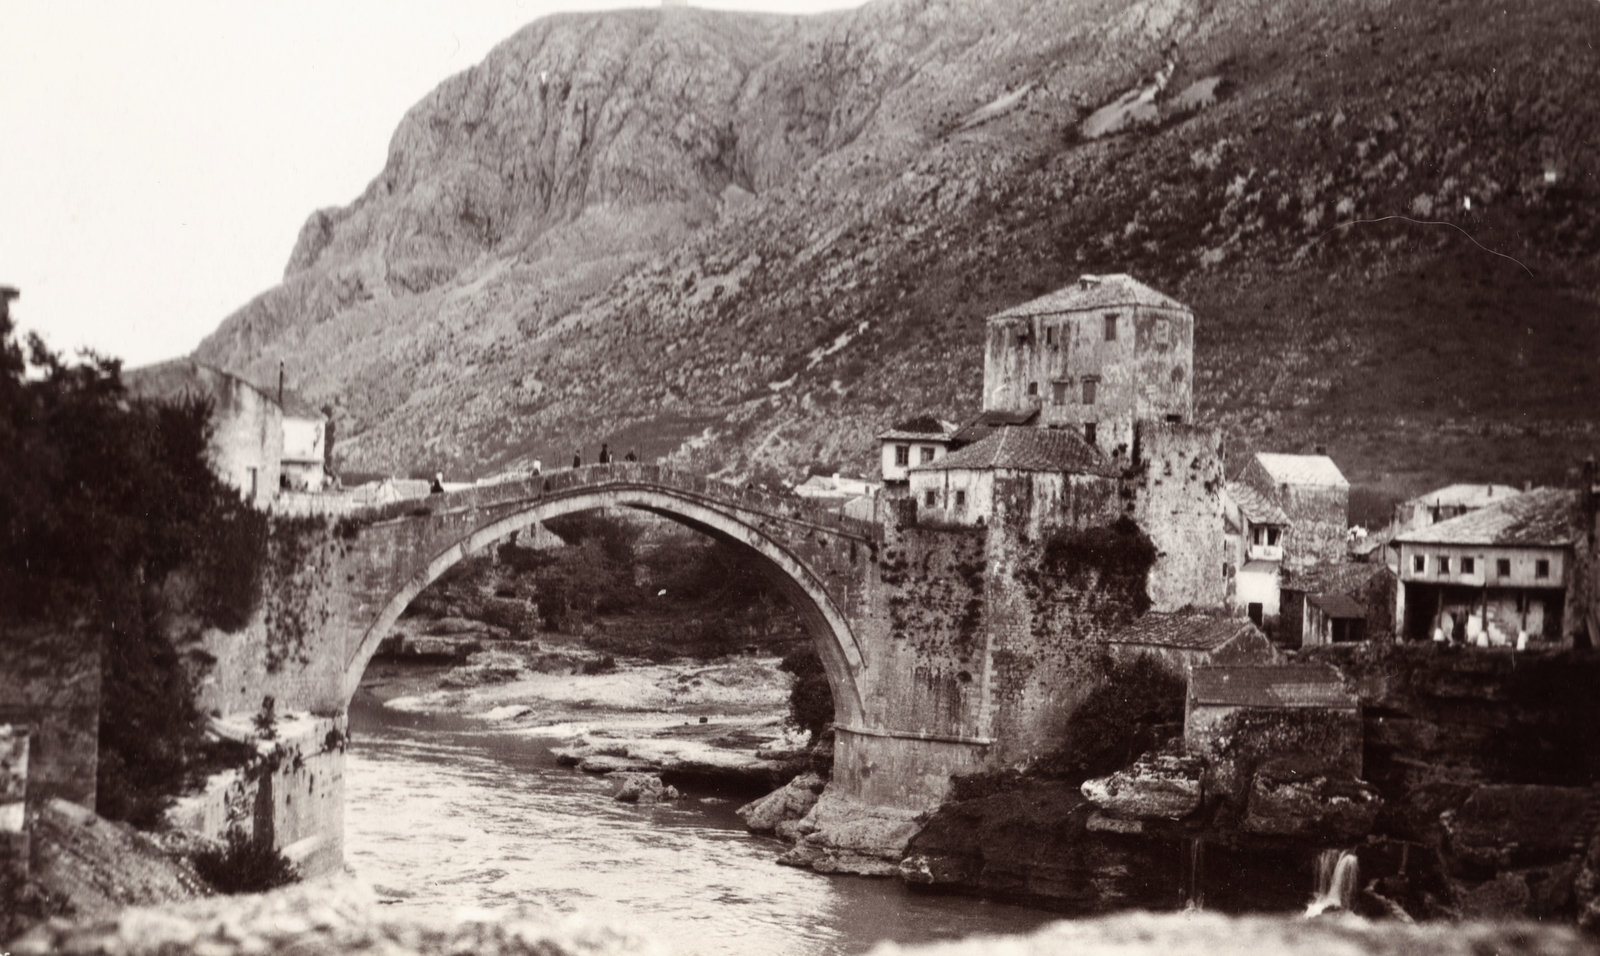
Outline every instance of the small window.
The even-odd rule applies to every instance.
[[[1511,560],[1502,558],[1496,560],[1496,572],[1498,576],[1507,577],[1511,576]]]
[[[1053,347],[1055,343],[1055,328],[1052,326],[1046,326],[1046,344]]]
[[[1056,381],[1052,383],[1052,399],[1054,404],[1059,405],[1066,404],[1068,400],[1069,381]]]
[[[1265,532],[1265,528],[1258,526],[1252,528],[1253,543],[1258,546],[1265,544],[1264,538]]]
[[[920,454],[920,463],[925,464],[933,462],[935,454],[935,448],[924,446],[919,448]]]
[[[1097,428],[1096,423],[1091,422],[1084,425],[1084,433],[1085,441],[1091,445],[1096,445],[1096,436]]]
[[[1030,382],[1028,386],[1028,395],[1031,397],[1037,397],[1039,393],[1038,382]]]
[[[966,504],[966,494],[965,490],[957,490],[955,493],[955,508],[964,508]]]
[[[908,466],[910,462],[910,446],[906,445],[895,445],[895,465],[902,467]]]
[[[924,504],[928,507],[932,507],[936,505],[937,501],[937,490],[929,489],[925,491],[924,498]]]
[[[1281,530],[1277,528],[1267,528],[1267,545],[1273,547],[1278,546],[1280,540]]]
[[[1108,342],[1117,340],[1117,326],[1118,316],[1114,313],[1104,315],[1104,339]]]
[[[1475,557],[1463,557],[1461,563],[1461,573],[1468,575],[1475,573]]]
[[[1164,319],[1158,319],[1154,322],[1153,329],[1153,338],[1156,343],[1164,345],[1169,344],[1170,340],[1168,322]]]
[[[1541,579],[1550,577],[1550,563],[1548,559],[1538,559],[1535,563],[1535,577]]]
[[[1097,391],[1098,379],[1093,377],[1085,377],[1082,381],[1082,403],[1086,405],[1091,405],[1095,404]]]
[[[1450,573],[1450,558],[1446,556],[1437,556],[1437,573],[1441,575],[1446,575]]]
[[[1414,555],[1412,564],[1414,573],[1420,574],[1425,572],[1425,557],[1421,555]]]

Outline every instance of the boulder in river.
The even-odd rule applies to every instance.
[[[681,794],[674,788],[663,784],[659,776],[647,773],[619,772],[612,775],[612,779],[619,782],[619,787],[612,797],[617,801],[648,805],[678,799]]]
[[[808,814],[816,804],[825,784],[822,778],[813,772],[796,777],[783,787],[740,808],[736,811],[749,830],[760,833],[775,832],[781,824],[800,820]],[[795,828],[785,828],[792,838],[798,838]]]

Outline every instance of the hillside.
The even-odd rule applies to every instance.
[[[1600,412],[1600,114],[1592,104],[1600,7],[1589,0],[1541,0],[1508,8],[1477,0],[1286,2],[1259,0],[880,0],[856,11],[799,19],[676,9],[552,17],[532,24],[415,106],[396,132],[385,168],[355,203],[310,216],[282,283],[228,317],[197,356],[265,381],[285,359],[292,387],[337,411],[340,459],[350,469],[484,473],[534,458],[564,463],[579,442],[590,459],[601,440],[738,474],[819,463],[868,470],[876,431],[923,410],[958,419],[976,411],[983,316],[1092,272],[1128,271],[1196,308],[1198,415],[1226,430],[1229,454],[1325,444],[1355,482],[1395,493],[1453,480],[1561,480],[1569,463],[1594,449]],[[1099,108],[1122,100],[1127,121],[1119,130]]]

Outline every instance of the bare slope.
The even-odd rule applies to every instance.
[[[1600,113],[1591,106],[1600,7],[1586,0],[1541,0],[1508,8],[1477,0],[1289,2],[1242,0],[996,0],[992,3],[880,1],[857,11],[801,20],[680,10],[560,17],[536,22],[414,108],[396,134],[387,168],[355,204],[311,217],[282,284],[233,315],[200,348],[202,358],[262,375],[284,357],[301,392],[339,408],[342,458],[356,468],[484,471],[536,457],[555,463],[604,439],[743,473],[819,460],[865,470],[873,434],[894,419],[931,409],[953,418],[973,411],[980,383],[982,316],[1092,271],[1129,271],[1197,308],[1199,414],[1229,430],[1231,452],[1325,443],[1356,480],[1405,488],[1449,478],[1556,479],[1599,421]],[[1126,112],[1145,121],[1085,140],[1086,118],[1138,90]]]

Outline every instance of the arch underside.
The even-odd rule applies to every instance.
[[[643,488],[620,489],[613,486],[542,501],[484,524],[432,557],[427,566],[392,596],[367,630],[347,664],[342,697],[348,703],[384,635],[416,596],[455,563],[511,533],[563,515],[609,507],[626,507],[665,517],[733,546],[756,559],[760,568],[788,598],[815,643],[833,693],[837,722],[853,726],[861,723],[863,708],[855,674],[864,665],[860,647],[845,615],[804,561],[734,510],[666,489]]]

